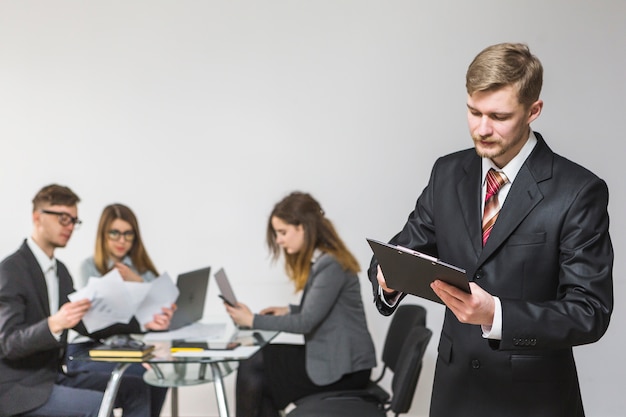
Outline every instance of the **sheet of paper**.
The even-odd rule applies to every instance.
[[[146,333],[143,339],[145,342],[162,341],[169,341],[177,339],[187,339],[213,341],[222,340],[225,336],[228,326],[226,322],[216,323],[204,323],[196,322],[176,330],[165,332],[152,332]]]
[[[118,270],[114,269],[100,278],[91,277],[88,281],[87,285],[82,289],[69,295],[68,298],[72,301],[84,298],[88,298],[92,301],[92,306],[82,319],[87,331],[92,332],[108,327],[115,323],[128,323],[133,317],[135,303],[133,299],[126,290],[126,286]]]
[[[151,287],[149,283],[141,282],[130,282],[124,281],[124,284],[128,293],[133,300],[133,304],[134,306],[133,310],[136,310],[142,302],[150,290]]]
[[[153,315],[162,313],[162,307],[171,307],[178,297],[179,293],[178,287],[174,283],[166,271],[161,276],[148,284],[148,290],[145,294],[134,315],[137,319],[139,323],[144,324],[153,320]]]
[[[180,351],[172,353],[172,357],[199,357],[222,358],[245,359],[250,357],[261,347],[257,346],[241,346],[231,350],[206,350],[198,351],[194,350],[186,351]]]
[[[116,323],[128,323],[134,315],[140,324],[144,324],[153,320],[153,315],[161,312],[162,307],[169,306],[176,301],[179,291],[167,273],[148,283],[125,282],[116,268],[101,277],[90,277],[86,286],[68,296],[71,302],[86,298],[92,301],[92,307],[83,317],[83,322],[86,328],[90,333],[110,326]]]

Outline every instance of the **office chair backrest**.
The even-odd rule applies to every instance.
[[[420,326],[412,329],[407,336],[399,354],[391,385],[392,393],[390,408],[396,415],[407,412],[410,408],[412,403],[422,366],[422,361],[428,344],[432,335],[432,331],[424,326]]]
[[[325,392],[311,395],[296,401],[296,407],[288,413],[287,417],[344,417],[348,416],[371,417],[385,417],[389,409],[396,414],[405,413],[410,409],[422,367],[422,361],[427,346],[432,336],[432,331],[422,325],[418,325],[413,321],[407,320],[415,326],[406,330],[401,343],[397,348],[398,354],[393,359],[393,365],[395,369],[391,383],[391,395],[379,385],[372,381],[367,388],[360,390],[349,390]],[[416,312],[421,309],[410,308],[405,310]],[[398,329],[399,323],[394,331]]]
[[[395,372],[397,359],[404,344],[404,340],[413,328],[420,326],[426,327],[426,310],[423,306],[417,305],[400,305],[393,314],[386,336],[382,354],[383,370],[384,375],[384,368],[388,368]],[[376,381],[380,381],[382,374]]]

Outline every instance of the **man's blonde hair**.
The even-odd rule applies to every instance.
[[[518,99],[521,104],[528,106],[538,100],[542,88],[543,68],[538,58],[532,55],[527,45],[519,43],[502,43],[487,47],[476,56],[468,68],[466,76],[466,88],[469,96],[478,91],[493,91],[511,84],[518,89]]]

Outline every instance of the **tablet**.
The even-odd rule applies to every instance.
[[[367,240],[383,273],[388,287],[400,291],[407,293],[442,304],[442,302],[430,287],[430,283],[437,279],[441,280],[457,287],[468,293],[471,293],[465,270],[441,261],[431,256],[403,247],[389,244],[368,238]]]
[[[237,299],[231,286],[228,279],[224,269],[220,268],[215,274],[215,279],[219,289],[220,293],[220,298],[229,305],[233,307],[237,305]]]

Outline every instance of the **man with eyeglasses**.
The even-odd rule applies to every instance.
[[[96,416],[109,378],[82,374],[68,375],[63,372],[62,360],[67,342],[68,329],[74,329],[83,334],[88,334],[80,320],[92,305],[88,299],[70,302],[67,296],[74,291],[72,279],[66,267],[54,257],[55,248],[65,248],[74,230],[81,224],[77,212],[78,196],[68,187],[52,184],[41,189],[33,199],[33,231],[18,250],[0,263],[0,416],[58,416],[79,417]],[[114,407],[122,407],[124,417],[148,417],[150,412],[148,390],[140,377],[123,379]],[[120,333],[137,333],[141,331],[138,323],[134,320],[127,324],[118,324],[90,335],[97,339]]]

